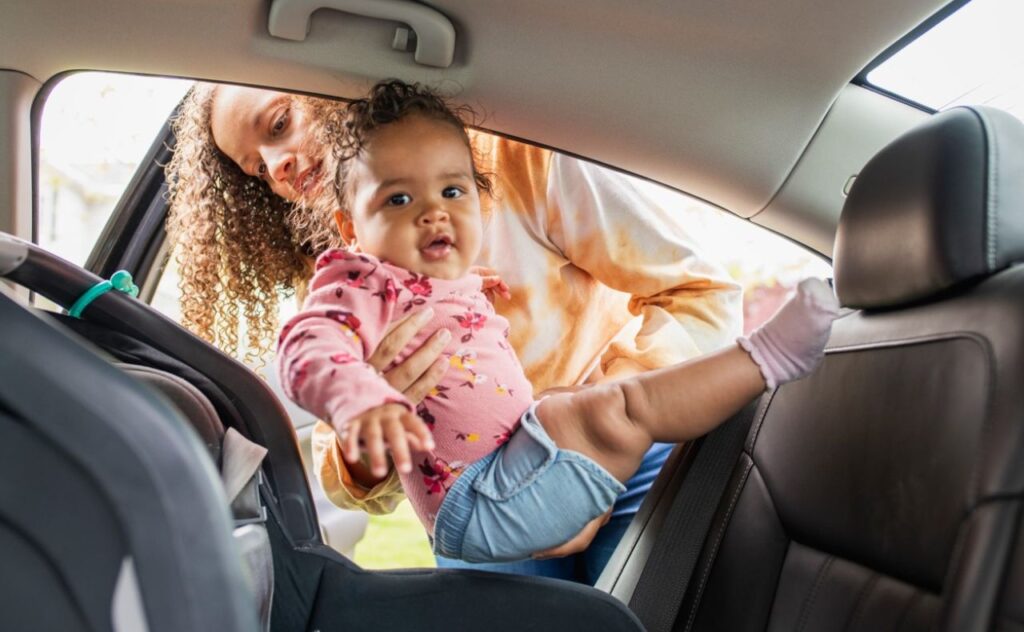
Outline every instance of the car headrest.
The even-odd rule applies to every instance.
[[[834,252],[835,288],[842,305],[855,308],[891,308],[928,299],[962,283],[992,274],[1024,258],[1024,124],[1009,114],[988,107],[957,107],[936,115],[886,146],[865,165],[853,184],[840,218]]]

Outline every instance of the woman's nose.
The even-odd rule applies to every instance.
[[[278,182],[290,182],[295,174],[295,155],[291,152],[268,152],[264,157],[264,161],[267,166],[267,171],[271,178]]]

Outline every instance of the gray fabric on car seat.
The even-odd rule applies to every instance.
[[[15,630],[110,629],[116,582],[125,558],[131,556],[150,631],[204,630],[245,631],[257,629],[257,616],[230,533],[230,519],[215,471],[203,447],[180,414],[155,389],[147,388],[94,353],[79,338],[0,296],[0,317],[6,335],[0,337],[0,446],[4,446],[0,522],[4,567],[0,604],[0,628]]]
[[[167,372],[141,365],[122,363],[113,363],[116,367],[137,378],[155,388],[167,397],[190,422],[209,451],[214,463],[221,466],[221,446],[224,428],[214,408],[207,398],[192,385],[183,379]]]
[[[852,187],[839,222],[834,253],[836,292],[844,306],[859,308],[889,308],[927,299],[962,283],[988,275],[1024,258],[1024,124],[1006,112],[986,107],[956,107],[939,114],[890,143],[865,165]]]
[[[197,388],[182,378],[156,368],[124,363],[114,363],[117,367],[134,377],[154,387],[166,396],[193,425],[220,471],[222,483],[237,526],[233,533],[244,562],[246,578],[256,598],[262,630],[269,630],[274,581],[270,544],[265,528],[261,523],[266,521],[266,513],[259,500],[259,486],[262,474],[260,467],[267,452],[265,448],[245,438],[232,427],[226,431],[213,406]]]

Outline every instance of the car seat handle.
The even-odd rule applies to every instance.
[[[424,65],[446,68],[450,66],[453,60],[455,43],[455,30],[450,20],[437,10],[408,0],[273,0],[268,17],[268,30],[271,36],[297,41],[305,40],[309,31],[312,14],[317,10],[325,8],[368,17],[405,23],[416,33],[414,61]]]

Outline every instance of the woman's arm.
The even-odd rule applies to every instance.
[[[678,208],[665,208],[621,174],[566,156],[553,154],[548,170],[544,227],[548,238],[568,260],[606,286],[630,294],[629,312],[642,318],[641,328],[626,339],[621,336],[611,344],[600,360],[600,379],[614,379],[673,364],[720,348],[732,342],[742,331],[742,294],[740,286],[702,253],[689,227],[700,224],[699,209],[682,201]]]

